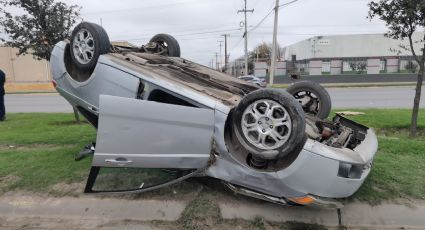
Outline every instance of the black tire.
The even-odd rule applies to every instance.
[[[290,154],[297,154],[300,152],[306,141],[305,135],[305,118],[303,110],[300,104],[289,94],[283,90],[275,89],[260,89],[250,93],[244,97],[234,111],[233,120],[233,128],[239,141],[245,149],[258,159],[269,160],[275,160],[280,159]],[[287,112],[291,120],[290,133],[287,131],[283,131],[288,134],[287,140],[282,145],[272,149],[261,148],[251,143],[244,134],[242,127],[244,112],[252,105],[262,100],[270,100],[278,106],[282,106]],[[276,124],[273,128],[274,122],[272,120],[273,124],[270,128],[277,130],[279,128]],[[260,131],[258,131],[258,135],[260,135]],[[252,124],[257,123],[257,119],[256,121]]]
[[[90,71],[94,70],[100,55],[106,54],[110,52],[111,46],[110,41],[108,35],[104,29],[100,26],[96,24],[87,22],[82,22],[74,29],[71,36],[70,47],[70,52],[72,60],[75,65],[79,70],[84,71]],[[85,35],[89,33],[93,36],[88,42],[84,41],[85,47],[93,48],[92,49],[93,54],[91,56],[91,52],[85,52],[88,58],[85,58],[82,53],[79,52],[77,47],[83,46],[80,42],[78,37],[81,31]]]
[[[150,42],[154,42],[166,50],[162,55],[166,56],[175,57],[180,57],[180,47],[178,42],[175,38],[170,35],[166,34],[158,34],[151,38]]]
[[[322,119],[326,119],[329,115],[332,107],[331,100],[330,96],[326,89],[319,84],[311,81],[301,81],[293,84],[287,88],[287,92],[294,96],[300,103],[302,103],[301,99],[310,93],[312,97],[310,97],[310,101],[303,105],[303,109],[306,114],[312,115]],[[317,99],[311,98],[313,97]]]

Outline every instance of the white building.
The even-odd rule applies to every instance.
[[[369,74],[389,73],[393,73],[405,70],[406,63],[413,60],[411,52],[407,50],[400,48],[400,44],[409,48],[408,40],[395,40],[384,36],[384,34],[365,34],[361,35],[346,35],[324,36],[317,36],[294,44],[286,47],[284,55],[286,62],[290,62],[297,72],[305,72],[311,75],[334,74],[338,74],[355,71],[352,67],[354,62],[360,66],[357,71],[363,70]],[[419,41],[424,38],[424,33],[418,33],[414,35],[414,41]],[[418,51],[423,47],[423,43],[414,43]]]
[[[255,62],[254,65],[254,75],[257,77],[266,77],[268,73],[269,69],[267,62]]]

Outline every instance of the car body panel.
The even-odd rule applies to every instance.
[[[179,169],[199,169],[195,175],[204,175],[219,179],[229,184],[239,186],[247,190],[279,198],[313,195],[328,198],[348,197],[357,191],[369,173],[374,156],[377,150],[377,139],[373,130],[368,129],[366,137],[354,150],[346,148],[334,148],[309,138],[294,161],[287,166],[272,172],[255,169],[249,166],[246,161],[240,159],[229,144],[226,130],[232,117],[232,111],[246,94],[258,89],[259,87],[181,58],[160,56],[151,54],[128,52],[101,55],[96,67],[88,80],[83,82],[75,81],[65,66],[67,42],[60,42],[54,48],[51,61],[53,78],[57,84],[57,91],[74,106],[82,106],[99,119],[97,144],[93,161],[93,168],[106,167],[130,167]],[[186,102],[186,106],[170,103],[166,101],[155,101],[152,97],[157,92],[165,93]],[[341,174],[340,170],[351,167],[357,169],[358,173],[355,178]]]
[[[217,151],[214,161],[206,170],[206,175],[227,181],[232,184],[247,188],[251,188],[255,185],[257,191],[277,197],[300,197],[310,194],[322,197],[331,198],[340,198],[352,195],[363,183],[370,171],[370,163],[373,159],[374,153],[377,149],[376,135],[371,129],[366,136],[366,141],[358,146],[359,149],[363,149],[365,153],[351,150],[341,149],[336,149],[308,139],[307,142],[294,162],[284,169],[276,172],[268,172],[256,170],[238,161],[226,146],[223,128],[227,118],[226,114],[216,112],[215,121],[215,131],[214,140],[217,142],[215,151]],[[360,178],[356,179],[344,178],[338,175],[340,163],[359,164],[366,167]],[[349,151],[353,158],[343,157]],[[315,152],[319,145],[323,148],[320,152]]]
[[[92,165],[103,167],[126,167],[195,169],[205,167],[210,156],[212,139],[214,128],[214,110],[188,107],[113,96],[101,95],[101,101],[99,123],[96,148]]]
[[[53,51],[52,56],[52,73],[58,87],[68,97],[64,97],[70,101],[75,101],[70,104],[76,104],[75,97],[77,94],[82,103],[79,105],[96,113],[97,113],[99,105],[99,95],[103,94],[117,96],[135,98],[139,85],[140,80],[136,76],[123,72],[123,70],[107,65],[102,64],[100,60],[93,73],[89,79],[83,82],[79,82],[73,79],[67,71],[65,66],[66,65],[57,60],[64,60],[64,49],[66,49],[66,42],[60,42]],[[99,58],[103,59],[104,57]]]

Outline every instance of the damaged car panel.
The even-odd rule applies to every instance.
[[[112,45],[108,48],[96,49],[95,44],[110,44],[106,32],[94,24],[85,22],[76,28],[81,37],[58,43],[52,53],[52,72],[57,91],[75,107],[97,128],[97,141],[91,170],[85,192],[143,192],[169,185],[193,176],[208,176],[222,180],[232,191],[276,203],[291,205],[340,205],[331,198],[348,197],[358,190],[370,172],[374,156],[377,150],[377,139],[372,129],[356,123],[338,115],[331,121],[326,119],[331,109],[330,97],[324,88],[317,84],[306,82],[295,83],[288,92],[278,89],[261,89],[257,86],[179,57],[180,51],[177,41],[169,35],[160,34],[140,48],[132,46]],[[88,48],[80,49],[84,43]],[[90,59],[82,62],[86,55]]]
[[[96,148],[92,165],[100,167],[125,167],[160,168],[172,168],[193,169],[202,168],[206,166],[210,157],[212,139],[214,127],[214,110],[181,106],[127,98],[101,95],[101,106]],[[138,144],[133,143],[136,138]]]

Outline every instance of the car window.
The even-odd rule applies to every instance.
[[[167,183],[188,174],[191,170],[153,169],[139,168],[101,168],[94,183],[92,189],[91,187],[92,192],[111,192],[128,191],[146,189]]]

